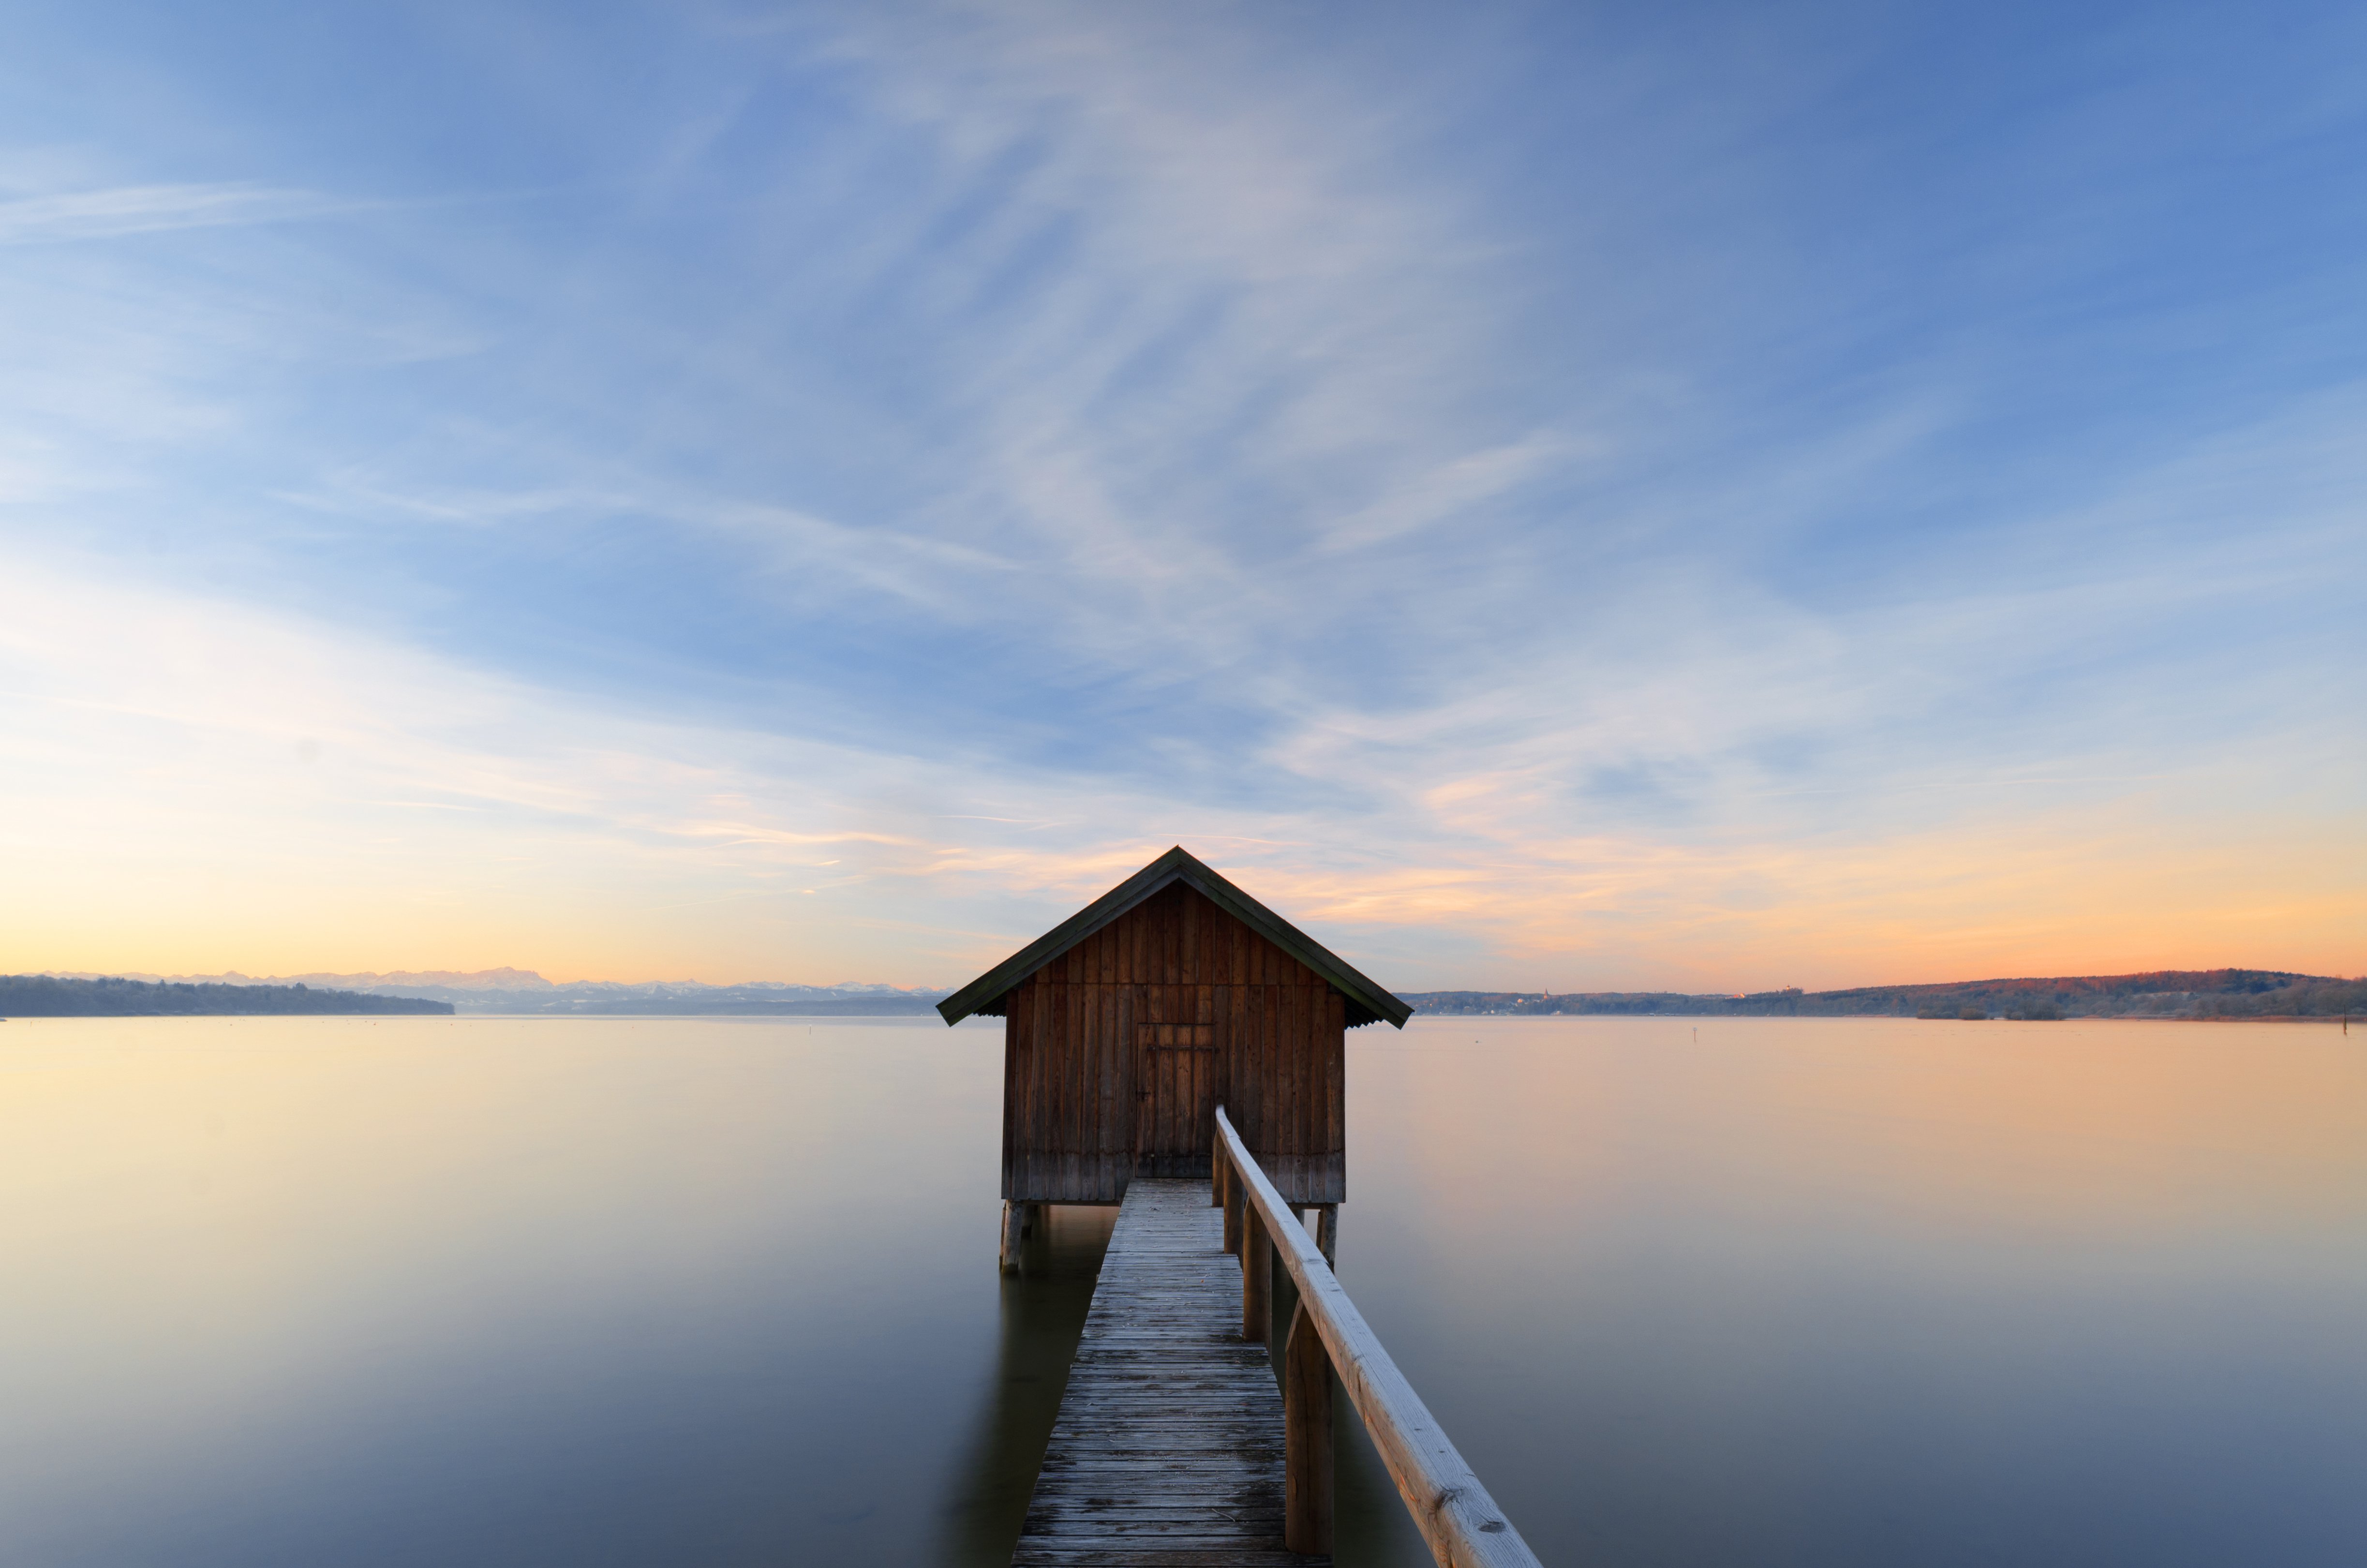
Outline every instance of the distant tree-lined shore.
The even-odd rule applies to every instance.
[[[2321,1017],[2367,1013],[2367,980],[2236,969],[2196,971],[2153,971],[2129,975],[2025,978],[1806,992],[1797,989],[1730,995],[1670,993],[1508,993],[1463,991],[1403,994],[1417,1012],[1437,1015],[1622,1015],[1981,1017],[2040,1018],[2121,1017],[2204,1018]]]
[[[2367,980],[2236,969],[2119,975],[2010,979],[1807,992],[1795,988],[1753,994],[1442,992],[1401,994],[1418,1013],[1438,1016],[1769,1016],[2046,1018],[2121,1017],[2218,1018],[2367,1016]],[[210,1015],[450,1015],[456,1012],[540,1016],[655,1016],[697,1014],[763,1016],[928,1015],[941,992],[868,986],[634,984],[595,983],[479,990],[436,985],[428,997],[293,984],[146,982],[123,977],[0,976],[0,1017],[117,1017]]]
[[[164,982],[153,983],[120,978],[66,979],[44,975],[0,976],[0,1017],[323,1015],[451,1015],[455,1008],[447,1002],[311,988],[305,985],[243,985]]]

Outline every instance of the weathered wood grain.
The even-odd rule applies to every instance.
[[[1129,1186],[1108,1248],[1014,1562],[1014,1568],[1057,1568],[1090,1563],[1116,1568],[1315,1568],[1329,1557],[1295,1554],[1285,1549],[1284,1410],[1267,1349],[1239,1335],[1241,1270],[1221,1249],[1223,1221],[1202,1181],[1137,1178]]]
[[[1222,1098],[1274,1184],[1298,1203],[1339,1202],[1344,1195],[1344,1038],[1348,1002],[1324,977],[1193,887],[1178,881],[1147,898],[1013,984],[999,1007],[1007,1013],[1002,1197],[1071,1204],[1117,1202],[1131,1177],[1191,1177],[1208,1172],[1215,1102]]]

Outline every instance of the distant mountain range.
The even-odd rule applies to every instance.
[[[682,1016],[688,1015],[815,1016],[932,1015],[934,1003],[949,993],[942,989],[906,990],[882,985],[813,986],[776,983],[719,986],[693,982],[633,983],[579,982],[531,989],[475,990],[420,985],[380,989],[380,994],[423,997],[449,1002],[461,1013],[483,1015]]]
[[[2367,1014],[2367,981],[2238,969],[2153,971],[2126,975],[2007,979],[1811,992],[1794,989],[1729,995],[1670,993],[1538,993],[1448,992],[1402,994],[1417,1012],[1436,1015],[1614,1015],[2003,1017],[2304,1017]]]
[[[222,987],[311,987],[376,997],[417,999],[445,1004],[459,1013],[477,1015],[634,1016],[734,1015],[755,1016],[856,1016],[930,1013],[949,988],[902,988],[878,983],[850,983],[824,986],[764,982],[722,986],[690,981],[639,983],[591,982],[554,983],[533,971],[503,968],[479,971],[406,971],[252,977],[235,971],[202,976],[57,974],[57,979],[91,981],[105,978]]]

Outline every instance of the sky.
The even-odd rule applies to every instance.
[[[0,970],[278,973],[525,967],[555,978],[959,983],[1179,842],[1390,987],[1747,990],[2225,965],[2367,971],[2367,11],[2354,6],[626,5],[135,6],[10,6],[0,83]]]

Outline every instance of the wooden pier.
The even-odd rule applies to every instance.
[[[1229,1568],[1308,1568],[1330,1558],[1292,1553],[1285,1547],[1284,1406],[1266,1346],[1241,1337],[1241,1269],[1223,1249],[1223,1218],[1204,1181],[1137,1179],[1127,1189],[1014,1562],[1015,1568],[1079,1564],[1226,1565]]]
[[[1305,1568],[1329,1563],[1332,1535],[1333,1390],[1345,1392],[1440,1568],[1539,1568],[1535,1559],[1387,1354],[1334,1277],[1325,1253],[1217,1108],[1213,1183],[1137,1177],[1124,1198],[1014,1561],[1014,1568],[1094,1563],[1119,1568]],[[1281,1267],[1299,1292],[1278,1358],[1268,1350],[1272,1272]]]
[[[937,1005],[948,1026],[975,1015],[1004,1017],[1002,1267],[1021,1267],[1021,1241],[1048,1205],[1121,1205],[1014,1564],[1268,1568],[1327,1562],[1332,1547],[1335,1391],[1343,1392],[1441,1568],[1537,1568],[1535,1560],[1399,1371],[1331,1274],[1339,1205],[1345,1200],[1345,1031],[1372,1023],[1406,1024],[1410,1006],[1178,846]],[[1274,1321],[1277,1269],[1297,1293],[1286,1329]]]

